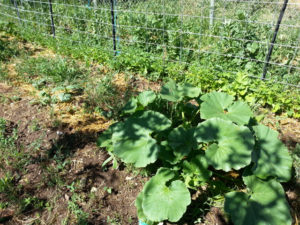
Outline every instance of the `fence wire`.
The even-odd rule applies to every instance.
[[[0,0],[0,21],[16,24],[23,35],[33,35],[41,40],[53,38],[54,42],[63,42],[75,48],[85,46],[91,49],[95,48],[100,49],[107,54],[121,57],[129,53],[138,57],[148,57],[152,59],[154,70],[161,71],[171,65],[177,66],[178,72],[183,73],[193,67],[235,74],[242,71],[247,72],[250,77],[268,80],[300,88],[300,0],[268,0],[264,1],[238,0]],[[274,42],[275,27],[279,28],[277,35]],[[269,52],[272,45],[273,51]]]

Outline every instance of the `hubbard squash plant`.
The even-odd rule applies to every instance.
[[[241,101],[235,101],[234,97],[225,93],[217,92],[202,94],[201,89],[187,84],[180,85],[171,80],[162,87],[160,93],[146,91],[131,99],[126,105],[123,112],[123,119],[113,125],[98,138],[99,147],[106,147],[111,156],[108,160],[113,160],[115,167],[118,159],[125,163],[132,164],[138,168],[146,167],[152,164],[157,170],[156,174],[147,182],[137,198],[135,203],[139,219],[150,225],[166,220],[176,222],[180,220],[191,203],[191,192],[203,185],[209,184],[214,174],[234,171],[242,175],[242,181],[244,185],[242,191],[229,191],[225,195],[225,210],[235,225],[268,225],[290,225],[292,221],[287,201],[280,182],[287,182],[291,177],[292,160],[287,149],[279,139],[277,132],[261,124],[257,124],[250,108],[247,104]]]

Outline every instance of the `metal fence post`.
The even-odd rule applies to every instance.
[[[285,0],[280,12],[280,13],[275,29],[271,43],[269,47],[268,53],[266,57],[263,71],[262,78],[260,79],[264,80],[266,77],[267,72],[269,63],[270,61],[273,50],[274,44],[276,40],[277,36],[280,26],[282,20],[287,6],[289,0]]]
[[[95,9],[97,8],[97,0],[93,0],[93,4]]]
[[[117,54],[116,38],[116,24],[115,9],[115,0],[110,0],[111,4],[111,14],[112,30],[113,44],[114,56],[118,55]]]
[[[55,37],[55,26],[53,16],[52,1],[53,0],[48,0],[49,4],[49,9],[51,20],[51,28],[53,36],[54,39]]]
[[[13,0],[15,9],[16,9],[17,14],[20,24],[21,22],[21,20],[19,11],[17,3],[17,0]]]
[[[212,28],[214,23],[214,18],[215,4],[215,0],[210,0],[210,28]]]

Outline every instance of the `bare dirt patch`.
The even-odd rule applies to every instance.
[[[19,194],[20,199],[27,198],[36,199],[45,205],[41,208],[35,209],[34,204],[21,213],[17,205],[11,204],[4,210],[0,210],[1,219],[6,224],[26,224],[30,222],[39,221],[43,224],[61,224],[65,221],[69,224],[76,224],[80,219],[81,214],[86,214],[83,218],[89,224],[137,224],[136,210],[134,204],[135,199],[145,182],[143,178],[135,176],[125,170],[114,170],[109,166],[103,170],[101,165],[107,157],[106,152],[98,148],[95,143],[97,135],[94,130],[85,129],[79,130],[72,129],[66,124],[59,128],[51,127],[52,121],[48,108],[29,103],[34,98],[24,91],[0,83],[0,93],[3,99],[0,103],[0,116],[17,128],[19,137],[17,141],[19,148],[31,155],[30,161],[26,167],[12,172],[18,174],[14,178],[15,185],[21,187]],[[101,120],[103,124],[96,131],[103,130],[107,121]],[[8,201],[7,196],[0,195],[0,201]],[[3,178],[6,172],[0,169],[0,177]],[[15,95],[19,96],[16,100]],[[33,143],[36,143],[35,149]]]

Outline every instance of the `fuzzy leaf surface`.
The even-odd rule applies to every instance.
[[[213,92],[204,95],[200,98],[203,102],[200,109],[201,117],[203,119],[209,119],[214,117],[232,121],[239,125],[243,125],[248,123],[250,119],[253,114],[250,108],[245,102],[239,101],[234,102],[234,97],[225,93],[217,92]]]
[[[253,127],[256,136],[258,140],[257,147],[253,152],[252,159],[255,164],[252,170],[255,175],[263,179],[270,177],[275,177],[281,182],[285,182],[289,181],[291,177],[292,163],[292,159],[287,149],[283,143],[278,139],[278,132],[277,132],[266,126],[262,125],[257,126]]]
[[[254,145],[254,140],[253,136],[251,132],[247,127],[241,126],[236,125],[232,122],[217,118],[213,118],[201,123],[195,128],[194,136],[198,142],[211,143],[208,148],[205,152],[208,163],[218,170],[223,170],[227,172],[233,169],[238,170],[250,164],[251,162],[251,153],[253,149]]]

